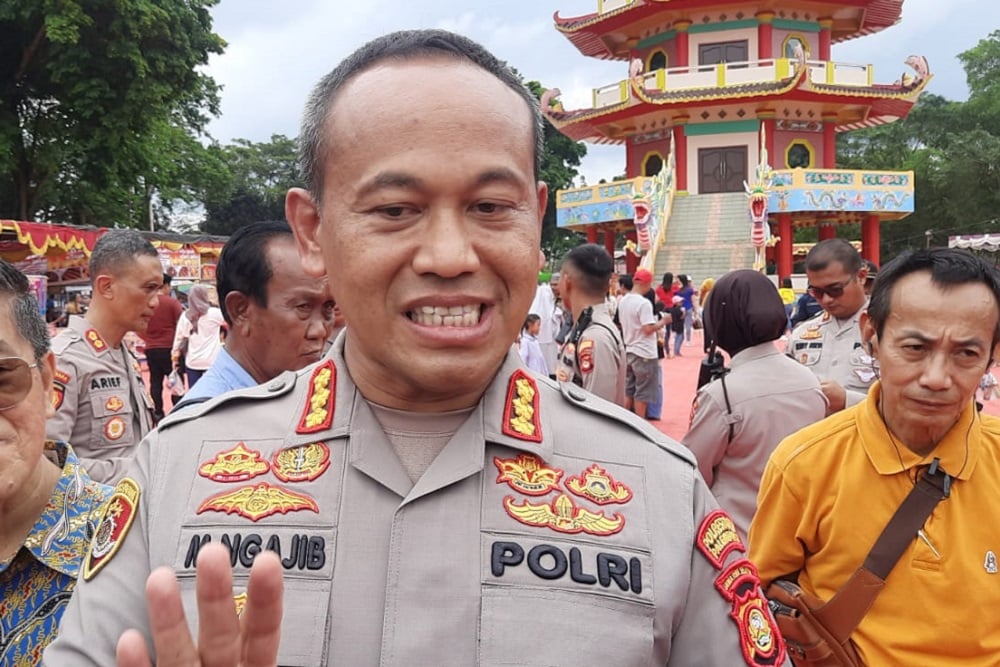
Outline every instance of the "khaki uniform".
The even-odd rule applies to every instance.
[[[772,342],[767,342],[741,351],[733,357],[728,374],[723,379],[711,382],[700,389],[693,404],[690,429],[681,442],[695,454],[700,471],[722,508],[731,515],[744,539],[755,511],[760,480],[770,454],[782,439],[798,430],[823,419],[826,415],[827,401],[820,388],[818,379],[806,369],[781,354]]]
[[[113,482],[121,476],[139,442],[152,428],[152,402],[142,380],[137,360],[123,343],[118,349],[111,348],[83,317],[73,316],[66,327],[52,340],[52,349],[56,356],[57,371],[54,380],[54,406],[57,412],[46,423],[46,435],[48,439],[72,442],[76,454],[92,479],[99,482]]]
[[[285,571],[285,603],[278,665],[317,667],[321,665],[577,665],[583,656],[588,664],[639,665],[695,665],[780,664],[785,653],[737,535],[698,475],[690,455],[643,422],[571,385],[534,377],[510,354],[478,405],[418,481],[411,482],[366,400],[360,395],[342,359],[343,336],[325,361],[257,387],[233,392],[168,417],[141,445],[128,477],[119,484],[124,497],[132,496],[130,477],[140,491],[131,528],[116,518],[86,565],[106,569],[80,581],[57,640],[44,656],[48,665],[114,665],[115,642],[125,628],[136,627],[149,639],[143,583],[152,569],[165,564],[177,570],[188,619],[196,626],[195,557],[209,540],[231,546],[235,597],[240,605],[251,562],[262,548],[278,551]]]
[[[598,396],[619,405],[624,405],[626,364],[625,349],[619,332],[603,303],[591,309],[590,322],[577,336],[575,328],[559,354],[558,378],[562,381],[572,382]],[[581,318],[587,317],[585,311]]]
[[[877,378],[876,366],[872,357],[863,346],[859,321],[865,305],[849,320],[838,320],[823,312],[796,326],[786,347],[787,354],[807,367],[821,380],[835,380],[846,390],[846,406],[854,405],[864,399],[870,386]]]

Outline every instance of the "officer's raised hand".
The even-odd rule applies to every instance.
[[[197,645],[191,636],[182,605],[179,584],[170,568],[160,568],[151,573],[147,580],[146,591],[150,624],[159,667],[273,667],[276,663],[280,634],[283,592],[280,561],[273,552],[264,551],[257,556],[252,567],[247,592],[247,603],[241,620],[236,614],[232,590],[232,576],[228,552],[222,545],[205,545],[198,556],[196,582],[199,619],[199,634]],[[117,648],[117,667],[148,667],[152,664],[142,635],[137,630],[128,630],[120,638]]]

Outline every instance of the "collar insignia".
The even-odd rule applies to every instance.
[[[503,459],[499,457],[494,457],[493,461],[499,472],[496,482],[498,484],[506,483],[514,490],[527,495],[534,496],[544,495],[557,488],[560,480],[564,473],[562,470],[547,467],[541,459],[532,454],[521,454],[515,459]]]
[[[113,557],[120,547],[134,520],[140,495],[140,488],[134,480],[126,477],[119,482],[101,512],[90,548],[83,564],[83,577],[85,581],[91,580]]]
[[[330,451],[327,445],[321,442],[317,442],[281,450],[274,455],[272,463],[272,469],[276,477],[285,482],[305,482],[314,480],[324,473],[328,468],[330,463]]]
[[[725,560],[729,553],[733,551],[745,553],[746,549],[731,518],[723,510],[715,510],[706,516],[699,527],[696,537],[696,545],[716,569],[722,569]]]
[[[315,501],[308,496],[263,482],[256,485],[242,487],[233,491],[223,492],[209,497],[199,507],[196,513],[201,514],[207,511],[214,511],[229,514],[234,513],[249,519],[254,522],[272,515],[307,510],[318,513],[319,509]]]
[[[270,467],[266,460],[262,459],[260,452],[246,448],[245,443],[241,441],[232,448],[226,451],[218,453],[214,459],[201,465],[198,471],[200,475],[213,481],[225,483],[242,482],[266,473]]]
[[[504,409],[504,421],[502,430],[505,435],[522,440],[534,442],[542,442],[541,424],[539,418],[539,402],[537,386],[534,379],[522,370],[518,369],[511,376],[509,381],[507,397]]]
[[[66,384],[71,380],[71,376],[67,373],[57,368],[54,374],[54,381],[62,384]]]
[[[303,412],[296,430],[296,434],[307,434],[314,433],[328,429],[333,420],[336,382],[336,369],[334,363],[329,360],[315,368],[311,376],[309,390]]]
[[[503,504],[508,514],[516,520],[526,525],[538,527],[546,527],[558,532],[569,534],[585,533],[590,535],[601,536],[611,535],[621,531],[625,524],[624,516],[617,513],[610,517],[601,512],[596,513],[575,505],[569,495],[561,494],[549,504],[532,504],[526,501],[518,505],[512,496],[504,497]]]
[[[600,505],[613,503],[624,504],[629,502],[633,496],[632,490],[627,486],[616,480],[597,464],[593,464],[579,476],[569,477],[564,484],[571,493]]]
[[[93,349],[97,352],[103,352],[107,347],[107,345],[96,329],[90,328],[84,333],[84,337]]]

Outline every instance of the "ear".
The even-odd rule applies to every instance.
[[[857,275],[859,281],[863,286],[867,278],[868,272],[868,266],[863,266],[859,271]]]
[[[297,248],[302,261],[303,269],[307,274],[317,277],[325,275],[326,271],[319,241],[320,231],[320,214],[319,209],[309,192],[302,188],[290,188],[286,195],[285,210],[286,218],[294,233]]]
[[[541,230],[548,203],[548,187],[546,183],[542,181],[538,181],[537,186],[538,210],[539,228]]]
[[[878,336],[873,322],[866,309],[861,315],[859,322],[863,344],[871,356],[876,356],[878,348]]]
[[[93,281],[93,291],[95,295],[99,294],[106,299],[113,299],[113,291],[114,279],[112,276],[105,274],[99,274]]]
[[[248,312],[251,300],[248,296],[241,292],[235,290],[228,293],[225,298],[225,303],[226,311],[233,323],[233,327],[239,327],[244,325],[248,318]]]
[[[45,403],[45,411],[46,419],[53,417],[55,414],[55,407],[53,401],[53,382],[56,366],[54,353],[50,350],[45,355],[39,363],[39,370],[41,377],[42,386]]]

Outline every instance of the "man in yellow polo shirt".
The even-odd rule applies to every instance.
[[[995,269],[970,254],[953,249],[931,249],[902,255],[880,272],[861,328],[865,347],[877,361],[880,377],[864,401],[786,438],[774,452],[763,475],[756,514],[749,532],[750,554],[765,587],[774,579],[796,575],[800,587],[824,600],[830,599],[860,566],[886,524],[933,460],[951,477],[950,496],[940,501],[886,579],[886,585],[851,637],[865,665],[995,665],[1000,655],[1000,637],[994,611],[1000,607],[998,500],[1000,496],[1000,419],[979,413],[973,400],[977,383],[992,361],[1000,336],[1000,279]]]

